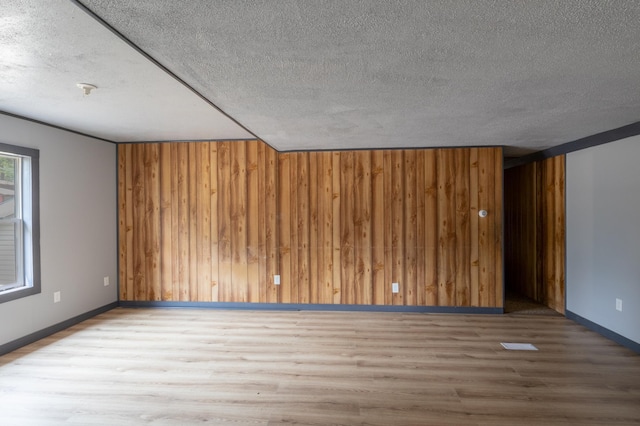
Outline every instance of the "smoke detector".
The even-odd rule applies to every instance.
[[[82,90],[84,95],[87,96],[91,93],[92,90],[97,89],[97,86],[93,85],[94,84],[82,83],[77,83],[77,87],[81,89]]]

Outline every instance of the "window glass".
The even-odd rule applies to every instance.
[[[38,151],[30,149],[0,144],[0,302],[6,301],[40,292],[39,273],[39,227],[37,210],[38,204],[38,187],[37,183],[38,161]]]

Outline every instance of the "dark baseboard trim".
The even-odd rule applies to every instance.
[[[103,306],[64,321],[15,340],[4,344],[0,346],[0,356],[9,353],[29,344],[30,344],[84,321],[95,316],[115,308],[118,307],[118,302],[114,302]]]
[[[504,169],[515,167],[543,160],[557,156],[612,142],[630,137],[636,136],[640,134],[640,121],[628,125],[606,131],[569,142],[544,150],[520,157],[510,159],[504,162]]]
[[[389,312],[461,314],[503,314],[503,308],[463,307],[415,306],[381,305],[324,304],[253,303],[215,302],[177,302],[155,301],[120,301],[119,306],[125,308],[188,308],[211,309],[246,310],[314,311],[353,311],[376,312]]]
[[[568,310],[566,310],[565,314],[567,318],[576,322],[619,344],[628,348],[639,354],[640,354],[640,343],[635,342],[621,335],[606,328],[583,317]]]

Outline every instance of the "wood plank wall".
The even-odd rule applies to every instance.
[[[564,314],[565,295],[565,155],[505,170],[505,279],[507,288],[525,295]]]
[[[260,141],[119,144],[119,197],[120,299],[130,301],[211,301],[275,303],[501,307],[503,303],[502,266],[502,151],[498,148],[431,149],[278,153]],[[400,293],[391,293],[391,282],[400,283]],[[478,218],[478,209],[490,211],[488,218]],[[273,285],[274,274],[281,275],[281,285]]]
[[[563,155],[544,160],[542,164],[542,199],[543,235],[542,239],[543,253],[543,262],[542,271],[544,283],[545,304],[555,310],[564,314],[565,310],[565,243],[566,235],[565,212],[565,156]]]

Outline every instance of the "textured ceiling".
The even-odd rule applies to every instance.
[[[279,150],[456,146],[467,145],[506,145],[508,156],[543,149],[640,120],[640,0],[569,0],[503,1],[475,0],[399,1],[345,0],[339,1],[265,0],[261,1],[81,0],[82,4],[246,128]],[[100,104],[102,121],[96,119],[96,131],[85,131],[115,140],[224,139],[224,132],[216,132],[217,122],[204,120],[196,108],[181,105],[160,119],[150,121],[164,125],[161,131],[148,123],[125,132],[113,126],[120,107],[134,101],[136,111],[184,101],[199,102],[214,113],[218,111],[178,84],[172,92],[170,82],[154,85],[146,102],[127,88],[128,97]],[[95,21],[90,25],[78,10],[68,11],[71,1],[58,0],[31,6],[34,21],[57,22],[63,43],[83,42],[94,47],[83,56],[47,59],[61,74],[68,62],[104,71],[104,79],[144,58],[131,49],[100,54],[102,47],[123,43]],[[141,65],[124,81],[156,74]],[[36,30],[25,43],[44,43]],[[111,90],[125,91],[114,82],[102,92],[106,98]],[[55,39],[44,46],[49,50],[61,43]],[[0,93],[0,109],[9,110],[3,105],[4,93]],[[37,94],[46,98],[47,87]],[[73,84],[78,76],[68,77]]]
[[[252,135],[152,63],[78,7],[68,0],[2,0],[0,19],[0,110],[113,141],[227,138],[248,138]],[[86,97],[75,83],[93,83],[99,88]]]

